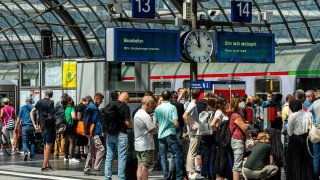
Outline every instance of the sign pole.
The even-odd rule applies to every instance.
[[[197,0],[191,0],[191,18],[192,26],[192,30],[196,30],[197,28]],[[195,81],[197,81],[198,77],[197,79],[198,72],[197,63],[194,61],[190,61],[190,82]]]

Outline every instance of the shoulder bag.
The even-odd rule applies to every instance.
[[[14,130],[15,126],[15,122],[13,118],[12,117],[12,111],[10,117],[6,109],[4,107],[3,109],[6,113],[6,114],[9,118],[9,119],[6,125],[6,129],[9,130]]]

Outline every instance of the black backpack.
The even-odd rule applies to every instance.
[[[225,147],[231,144],[231,139],[232,135],[235,129],[232,130],[233,132],[231,132],[229,126],[230,118],[232,114],[229,115],[229,120],[227,121],[223,121],[220,125],[216,134],[215,139],[216,143],[218,147]]]
[[[101,118],[101,122],[103,129],[103,131],[109,133],[107,134],[115,135],[121,132],[124,128],[124,123],[122,119],[121,118],[121,114],[119,109],[120,109],[123,104],[122,104],[118,107],[116,103],[112,102],[113,103],[109,103],[106,107],[102,109]]]
[[[65,109],[61,103],[60,101],[59,103],[57,103],[54,109],[54,115],[56,119],[56,127],[59,127],[61,125],[66,124],[65,113]]]
[[[55,110],[51,109],[53,110],[44,111],[42,114],[42,128],[45,130],[51,130],[55,129],[55,122],[54,113],[53,111]]]

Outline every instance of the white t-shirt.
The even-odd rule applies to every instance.
[[[222,111],[218,109],[218,111],[217,109],[214,116],[214,120],[215,118],[218,119],[217,124],[218,127],[223,121],[228,121],[229,117],[228,119],[228,115],[227,117]]]
[[[135,145],[135,150],[138,151],[142,151],[153,150],[155,149],[153,136],[150,132],[150,130],[154,129],[155,127],[149,114],[146,113],[146,111],[139,109],[136,113],[134,117],[134,125]]]
[[[199,128],[199,116],[195,102],[190,102],[187,108],[186,112],[188,112],[188,119],[190,123],[191,126],[195,125],[195,126]],[[187,127],[189,135],[199,135],[199,129],[196,131],[192,131],[189,127],[188,125]]]

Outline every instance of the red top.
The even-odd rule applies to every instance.
[[[245,139],[245,133],[241,131],[241,130],[234,122],[235,119],[237,118],[241,118],[241,116],[237,113],[233,113],[230,118],[229,126],[232,136],[232,138],[237,139]]]
[[[3,115],[2,120],[3,118],[2,125],[2,126],[6,126],[8,123],[10,115],[12,119],[15,119],[15,112],[13,107],[6,105],[2,108],[3,112]]]

